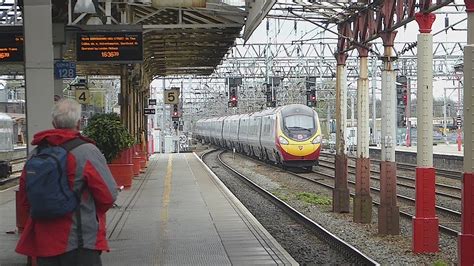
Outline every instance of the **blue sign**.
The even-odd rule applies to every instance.
[[[55,79],[72,79],[76,77],[76,64],[75,62],[65,61],[59,61],[55,62]]]

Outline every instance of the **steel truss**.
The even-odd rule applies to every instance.
[[[232,51],[226,58],[222,65],[218,66],[216,73],[216,77],[225,77],[230,75],[253,78],[266,78],[267,63],[265,59],[266,53],[270,53],[271,57],[270,76],[276,76],[284,78],[295,78],[311,76],[326,78],[333,78],[335,74],[336,60],[334,54],[337,48],[337,43],[315,43],[293,44],[288,43],[284,44],[256,44],[236,45]],[[435,77],[445,77],[454,71],[454,67],[462,63],[463,57],[463,47],[466,43],[452,42],[439,42],[434,44],[433,55],[434,60],[433,69]],[[395,43],[394,50],[398,54],[404,53],[397,58],[396,65],[401,73],[412,77],[416,77],[417,49],[412,43]],[[348,77],[356,79],[359,75],[358,71],[359,65],[357,52],[352,50],[347,61]],[[372,49],[376,55],[383,51],[383,46],[381,42],[372,43]],[[375,68],[375,75],[380,76],[380,68]],[[369,75],[373,76],[372,69],[369,69]],[[378,61],[377,65],[382,62]]]

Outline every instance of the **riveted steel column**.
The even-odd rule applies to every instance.
[[[395,235],[400,233],[399,220],[399,209],[397,205],[396,188],[396,165],[395,158],[396,124],[396,94],[395,74],[392,63],[396,58],[392,56],[393,44],[397,32],[383,32],[381,35],[383,41],[384,49],[382,77],[382,102],[381,141],[381,154],[380,177],[380,206],[378,210],[378,233],[384,235]]]
[[[433,54],[432,56],[433,37],[431,33],[431,28],[435,18],[435,14],[429,13],[416,13],[415,17],[419,27],[417,64],[418,68],[417,75],[417,155],[416,182],[416,212],[413,221],[413,231],[412,250],[416,253],[431,253],[439,251],[438,245],[439,241],[439,224],[435,209],[435,170],[433,166],[433,91],[432,87],[433,83]]]
[[[30,143],[34,136],[37,132],[51,128],[51,109],[53,104],[54,86],[53,57],[53,42],[52,31],[51,4],[51,0],[24,0],[24,7],[23,11],[24,27],[25,65],[26,104],[27,126],[27,138],[28,152],[34,148]]]
[[[474,42],[474,0],[465,0],[467,16],[467,45],[464,50],[464,140],[464,172],[462,186],[462,214],[461,219],[462,223],[458,241],[458,265],[474,265],[474,140],[473,136],[474,128]]]
[[[357,148],[356,171],[356,189],[354,199],[354,214],[353,218],[354,222],[363,223],[370,223],[372,219],[372,199],[370,193],[370,169],[369,146],[370,135],[369,118],[369,99],[368,72],[368,50],[364,48],[358,48],[360,61],[359,76],[357,84],[357,105],[358,109],[357,116]]]
[[[335,187],[333,191],[333,211],[341,213],[345,212],[349,212],[349,201],[350,197],[347,182],[347,174],[348,170],[346,148],[346,136],[347,114],[347,80],[346,65],[347,53],[341,53],[336,55],[337,64],[336,77],[336,142]]]

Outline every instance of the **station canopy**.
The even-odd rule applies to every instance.
[[[75,36],[80,31],[88,30],[92,28],[109,30],[132,31],[139,29],[143,34],[143,69],[150,76],[190,75],[211,75],[233,46],[237,38],[243,37],[247,39],[272,7],[276,1],[272,0],[253,1],[233,0],[199,0],[167,1],[163,0],[131,1],[60,0],[52,0],[53,22],[65,25],[67,41],[63,47],[64,55],[64,60],[76,61],[77,40]],[[22,26],[22,13],[21,0],[0,0],[0,26],[0,33],[8,26]],[[77,62],[77,75],[121,75],[120,63],[110,61],[106,63],[88,62]],[[0,75],[23,74],[23,62],[17,63],[0,63]],[[81,13],[70,9],[75,7],[79,2],[84,3],[88,2],[93,3],[96,13]]]

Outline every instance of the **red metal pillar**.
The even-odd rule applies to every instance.
[[[397,206],[396,187],[396,164],[395,159],[396,123],[395,119],[396,115],[395,76],[395,72],[393,68],[393,61],[397,58],[392,56],[394,40],[397,32],[392,31],[388,32],[383,32],[380,34],[383,41],[384,48],[382,76],[382,117],[381,152],[380,179],[380,206],[378,209],[378,232],[382,235],[396,235],[400,233],[399,218],[399,207]]]
[[[464,172],[462,186],[462,201],[461,232],[458,241],[458,265],[474,265],[474,163],[472,159],[474,155],[474,144],[473,140],[474,118],[472,111],[474,107],[474,102],[473,98],[474,94],[473,90],[474,86],[473,72],[474,60],[474,0],[465,0],[467,16],[467,45],[464,50],[464,124],[463,128],[465,133],[464,136]]]
[[[357,121],[357,130],[360,134],[357,134],[357,148],[356,171],[356,187],[355,191],[353,212],[354,212],[353,218],[354,222],[361,223],[371,223],[372,219],[372,198],[370,194],[370,169],[369,146],[369,97],[368,74],[368,49],[359,47],[358,49],[360,61],[359,77],[357,85],[357,104],[358,108]]]
[[[348,168],[347,159],[345,140],[347,116],[347,81],[345,65],[347,58],[347,53],[339,53],[335,56],[337,61],[336,80],[336,145],[335,178],[335,187],[333,191],[333,211],[336,212],[343,213],[349,212],[350,196],[347,181]]]
[[[433,167],[433,140],[432,135],[433,121],[432,109],[433,95],[432,88],[433,78],[432,67],[433,63],[432,50],[433,43],[432,39],[431,28],[435,18],[435,14],[429,13],[416,13],[415,18],[419,26],[418,45],[418,69],[417,88],[425,88],[418,92],[418,112],[417,116],[418,124],[417,166],[416,171],[416,212],[413,218],[413,233],[412,250],[416,253],[433,253],[439,251],[439,224],[435,209],[435,170]]]

